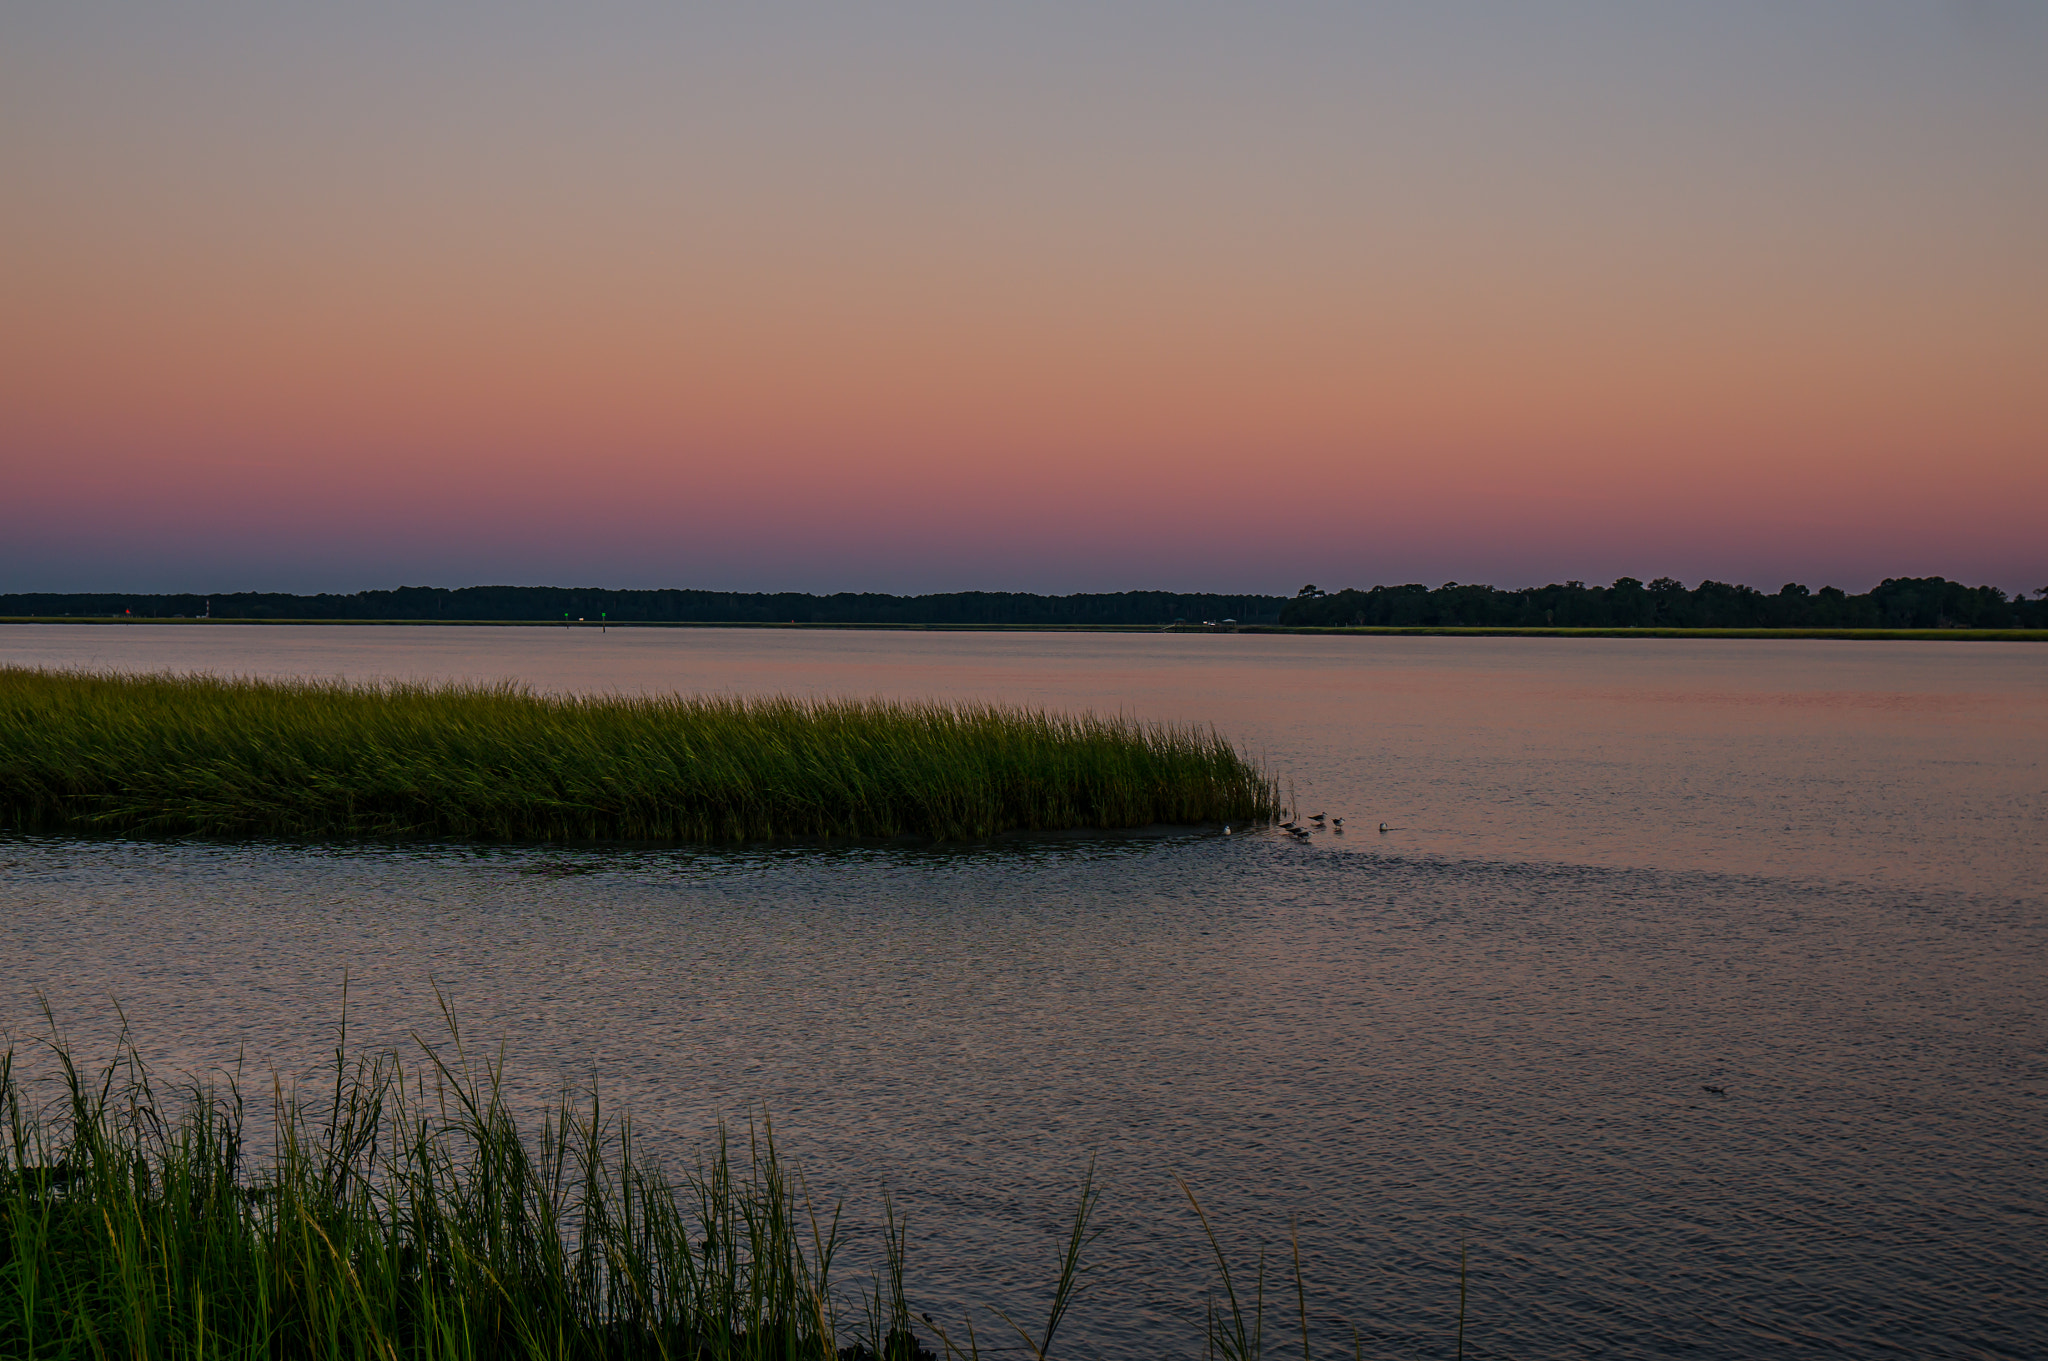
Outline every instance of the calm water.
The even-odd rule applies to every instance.
[[[17,1041],[39,1033],[38,992],[86,1047],[107,1043],[115,998],[166,1067],[305,1067],[329,1043],[344,968],[362,1040],[399,1042],[436,1024],[432,980],[450,992],[470,1034],[505,1043],[525,1100],[600,1075],[606,1096],[686,1155],[721,1112],[767,1107],[786,1148],[861,1220],[887,1184],[911,1210],[914,1305],[957,1317],[970,1301],[1035,1312],[1073,1184],[1092,1153],[1112,1186],[1094,1286],[1071,1321],[1079,1355],[1184,1355],[1196,1350],[1206,1268],[1171,1174],[1190,1179],[1248,1265],[1297,1215],[1318,1342],[1390,1356],[1450,1355],[1460,1239],[1472,1249],[1468,1351],[1475,1356],[2038,1355],[2047,1332],[2048,896],[2039,885],[2048,815],[2048,650],[2005,645],[621,631],[126,627],[0,627],[0,659],[30,664],[292,675],[518,677],[542,688],[978,696],[1214,722],[1353,830],[1298,847],[1270,834],[1063,839],[982,846],[707,849],[231,846],[0,840],[0,894],[14,965],[0,976],[0,1022]],[[558,879],[521,872],[565,860],[592,872]]]

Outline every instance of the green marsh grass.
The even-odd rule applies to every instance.
[[[409,1063],[395,1050],[333,1050],[332,1073],[309,1094],[269,1081],[269,1120],[252,1126],[237,1079],[160,1087],[125,1036],[110,1063],[89,1072],[53,1037],[56,1096],[37,1106],[10,1050],[0,1051],[0,1356],[42,1361],[738,1361],[980,1361],[1021,1350],[984,1343],[968,1315],[955,1332],[909,1303],[907,1223],[885,1194],[879,1268],[848,1296],[837,1271],[851,1238],[837,1206],[821,1207],[781,1156],[765,1114],[736,1139],[724,1127],[696,1165],[676,1174],[645,1153],[629,1120],[606,1114],[595,1093],[579,1103],[564,1095],[538,1123],[523,1130],[507,1104],[502,1059],[472,1059],[451,1011],[445,1040]],[[1223,1243],[1191,1187],[1178,1181],[1214,1263],[1216,1284],[1197,1345],[1213,1361],[1252,1361],[1267,1354],[1265,1251],[1248,1279],[1232,1271]],[[1060,1326],[1080,1294],[1102,1190],[1090,1161],[1052,1271],[1050,1306],[1034,1328],[986,1300],[1032,1361],[1054,1361]],[[1300,1348],[1310,1361],[1309,1312],[1298,1239],[1290,1228]],[[1457,1330],[1461,1354],[1465,1320],[1462,1246]]]
[[[179,1103],[162,1099],[132,1047],[91,1076],[54,1045],[64,1093],[53,1111],[29,1107],[10,1051],[0,1058],[0,1354],[10,1358],[372,1358],[441,1361],[512,1358],[606,1361],[802,1358],[843,1361],[913,1361],[934,1355],[914,1334],[903,1287],[904,1230],[892,1211],[885,1249],[891,1287],[878,1282],[865,1313],[846,1309],[831,1275],[843,1238],[838,1212],[820,1212],[784,1167],[765,1119],[737,1151],[723,1134],[697,1169],[673,1179],[639,1152],[630,1124],[564,1101],[529,1139],[506,1109],[499,1066],[471,1064],[456,1039],[453,1060],[427,1049],[416,1067],[387,1050],[350,1059],[337,1048],[332,1092],[309,1104],[273,1084],[274,1148],[260,1164],[248,1155],[242,1091],[188,1085]]]
[[[42,671],[0,666],[0,823],[24,831],[299,838],[370,837],[726,842],[783,838],[919,836],[967,840],[1008,832],[1269,820],[1279,797],[1269,777],[1212,730],[982,704],[778,698],[554,696],[507,684],[361,683]]]

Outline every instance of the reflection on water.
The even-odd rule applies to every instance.
[[[1355,1323],[1383,1355],[1449,1355],[1459,1239],[1470,1239],[1473,1355],[1746,1355],[1790,1349],[2023,1356],[2048,1329],[2041,1166],[2048,1149],[2048,1032],[2038,1002],[2048,911],[2039,887],[2048,651],[1979,646],[702,633],[698,631],[0,629],[4,659],[300,674],[518,675],[549,688],[691,688],[981,696],[1216,721],[1294,780],[1305,804],[1400,833],[1008,842],[993,846],[741,849],[227,846],[19,839],[0,841],[0,904],[12,950],[0,1018],[17,1042],[39,1032],[38,992],[82,1043],[104,1047],[118,996],[147,1051],[172,1068],[308,1068],[329,1044],[345,969],[360,1040],[398,1043],[437,1023],[433,983],[447,989],[471,1037],[503,1043],[525,1102],[598,1076],[608,1102],[685,1156],[721,1113],[766,1107],[817,1187],[869,1216],[885,1183],[910,1207],[919,1307],[956,1314],[970,1300],[1033,1309],[1081,1166],[1098,1153],[1111,1191],[1096,1283],[1069,1325],[1094,1355],[1178,1354],[1198,1334],[1205,1263],[1169,1175],[1186,1174],[1248,1255],[1298,1217],[1316,1331],[1334,1351]]]

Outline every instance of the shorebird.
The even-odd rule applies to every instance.
[[[1319,813],[1311,816],[1309,820],[1319,823],[1323,822],[1325,819],[1325,814]]]
[[[1337,817],[1330,820],[1332,826],[1336,829],[1341,830],[1343,826],[1343,817]]]
[[[1383,822],[1379,826],[1379,832],[1383,834],[1390,830],[1389,825]]]

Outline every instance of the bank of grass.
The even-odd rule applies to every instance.
[[[820,1206],[780,1157],[766,1119],[677,1175],[645,1156],[629,1122],[604,1116],[597,1098],[561,1101],[536,1129],[522,1129],[507,1106],[499,1063],[470,1061],[451,1014],[447,1039],[408,1066],[396,1051],[335,1052],[332,1075],[309,1099],[271,1080],[268,1149],[253,1157],[240,1086],[189,1081],[165,1099],[131,1045],[98,1073],[85,1072],[61,1043],[50,1043],[62,1092],[42,1107],[27,1097],[11,1049],[0,1056],[0,1356],[37,1361],[938,1361],[979,1361],[984,1353],[1050,1360],[1079,1287],[1099,1191],[1090,1165],[1030,1313],[984,1299],[984,1328],[913,1309],[906,1279],[906,1226],[885,1197],[875,1269],[846,1289],[838,1264],[850,1241],[838,1207]],[[1263,1356],[1267,1306],[1265,1263],[1236,1275],[1193,1192],[1182,1184],[1218,1271],[1205,1326],[1186,1350],[1233,1360]],[[1293,1284],[1305,1354],[1310,1323],[1296,1246]]]
[[[777,838],[921,836],[965,840],[1007,832],[1262,820],[1275,816],[1280,797],[1272,780],[1212,730],[990,705],[833,700],[541,695],[513,685],[378,684],[64,672],[0,666],[0,824],[21,830],[284,838],[381,837],[725,842]]]

